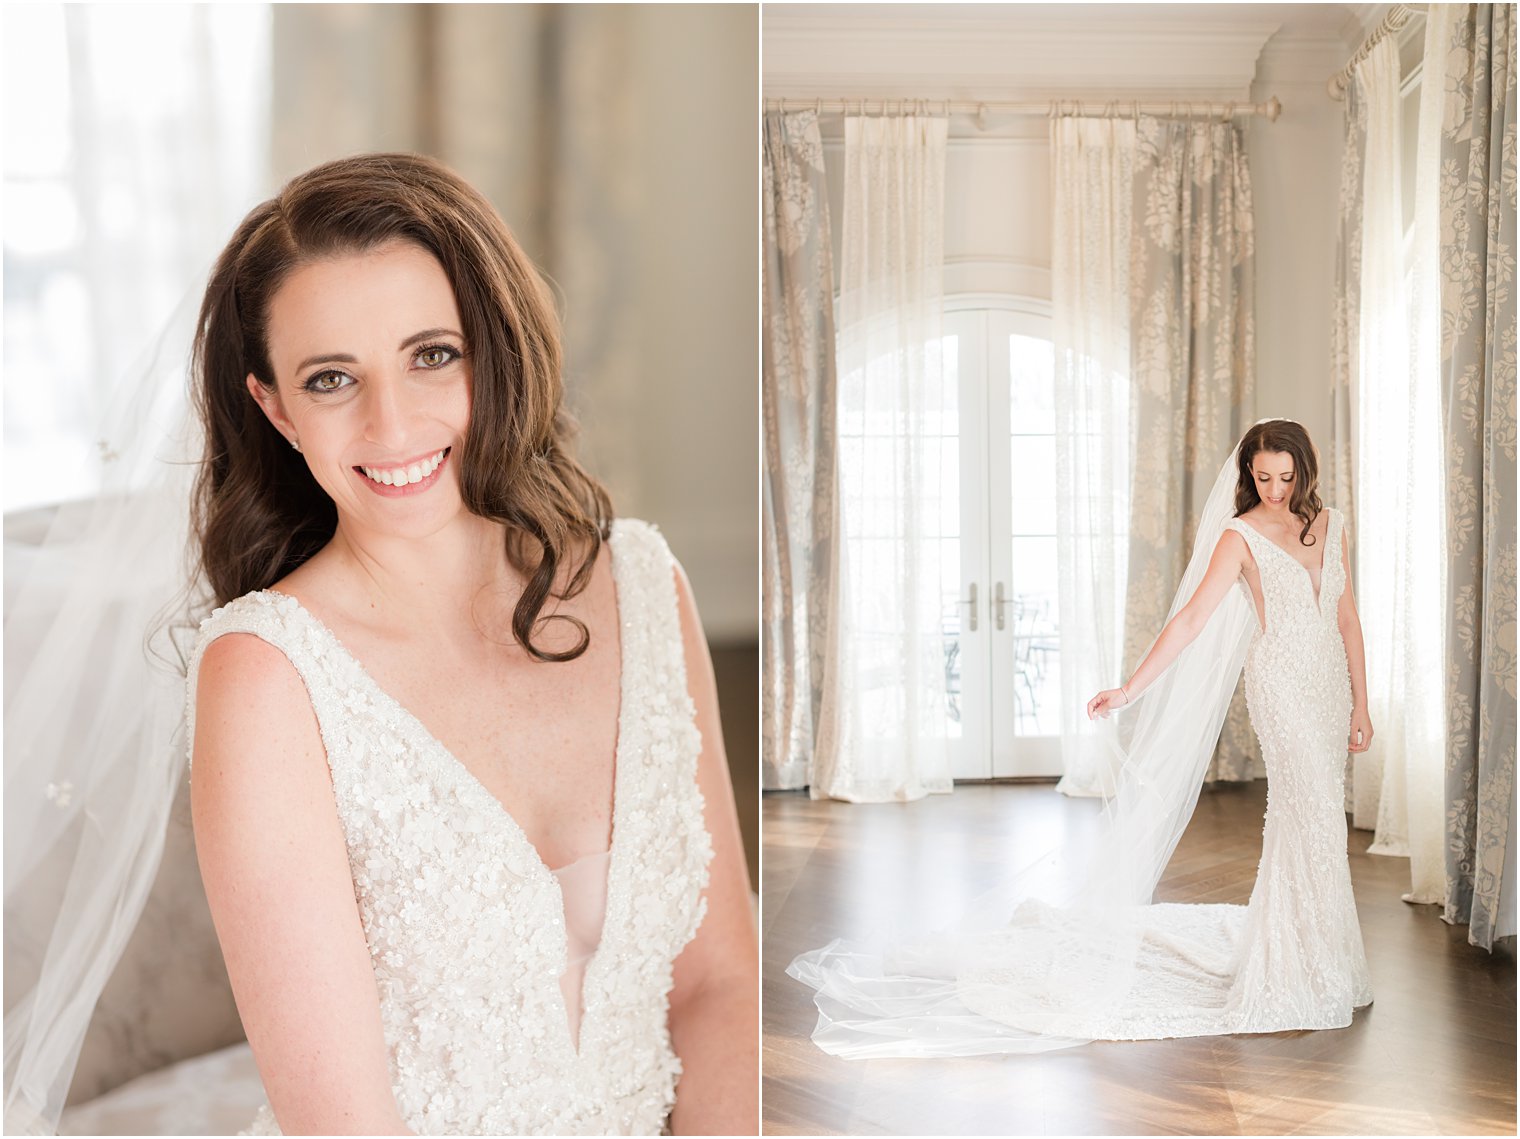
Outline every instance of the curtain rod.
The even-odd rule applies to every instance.
[[[1273,122],[1280,116],[1282,105],[1275,95],[1266,102],[1193,103],[1188,101],[1126,100],[1108,100],[1090,109],[1084,102],[1076,100],[1055,100],[1043,102],[973,101],[946,99],[882,98],[767,98],[765,104],[766,111],[813,110],[819,114],[838,114],[939,113],[947,116],[953,113],[976,115],[978,129],[986,130],[988,114],[1104,117],[1138,117],[1142,115],[1178,117],[1217,117],[1227,120],[1239,115],[1260,115]]]
[[[1423,7],[1397,4],[1389,10],[1382,22],[1370,34],[1344,67],[1327,81],[1327,92],[1333,100],[1342,100],[1357,67],[1370,53],[1375,46],[1390,34],[1400,31],[1413,17],[1427,15]]]

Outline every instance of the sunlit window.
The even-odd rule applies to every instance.
[[[211,259],[247,207],[267,194],[269,6],[261,4],[28,4],[4,6],[0,74],[4,95],[5,511],[94,495],[105,485],[102,415],[110,392],[135,366],[176,308],[202,279]]]
[[[1054,354],[1050,339],[1012,333],[999,348],[1008,354],[1010,393],[1011,514],[1009,536],[1013,568],[1011,615],[1015,672],[1013,690],[1018,736],[1060,735],[1059,617],[1057,559],[1054,411]]]
[[[938,386],[921,421],[904,424],[895,399],[872,399],[871,392],[891,391],[903,381],[901,361],[890,355],[878,356],[863,367],[839,375],[838,463],[841,492],[849,497],[846,561],[861,623],[852,630],[865,722],[870,723],[873,701],[881,704],[885,722],[897,722],[901,717],[884,715],[888,706],[906,697],[892,681],[900,670],[894,659],[902,644],[900,609],[905,580],[937,592],[942,581],[953,587],[959,576],[959,414],[955,383],[955,341],[945,338],[938,361],[931,345],[926,372]],[[902,549],[900,518],[912,511],[920,538],[911,550]],[[956,604],[953,593],[940,599],[946,635],[953,637]],[[948,684],[954,685],[956,666],[954,640],[946,640],[944,665]],[[959,736],[959,724],[953,708],[946,735]],[[934,693],[906,694],[938,708]],[[909,485],[918,490],[915,502],[903,499]]]

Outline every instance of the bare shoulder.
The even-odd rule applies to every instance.
[[[1213,558],[1218,559],[1223,558],[1240,565],[1246,564],[1250,559],[1249,547],[1245,538],[1236,528],[1226,526],[1216,546]]]
[[[217,637],[203,651],[197,678],[193,748],[192,807],[198,830],[216,804],[230,799],[243,800],[294,791],[315,792],[329,785],[317,720],[304,684],[294,665],[279,648],[251,633],[231,632]]]
[[[216,637],[205,649],[201,657],[196,688],[196,701],[198,720],[208,712],[223,716],[258,719],[270,713],[289,713],[294,702],[309,704],[304,685],[294,665],[279,648],[253,633],[229,632]]]

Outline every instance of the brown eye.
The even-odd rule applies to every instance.
[[[328,371],[319,373],[309,378],[303,386],[307,391],[321,393],[328,393],[340,390],[352,382],[350,378],[343,374],[335,371]]]
[[[430,346],[421,350],[416,357],[418,363],[427,368],[439,368],[457,359],[459,354],[454,349],[444,346]]]

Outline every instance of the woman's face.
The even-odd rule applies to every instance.
[[[268,326],[268,355],[276,377],[276,390],[270,393],[250,374],[247,385],[278,431],[298,444],[312,474],[334,502],[342,519],[369,529],[413,535],[430,532],[462,509],[456,466],[470,417],[471,370],[453,290],[441,264],[424,248],[400,240],[366,252],[313,262],[292,272],[271,299]]]
[[[1285,452],[1261,451],[1253,457],[1250,465],[1256,489],[1263,502],[1272,508],[1283,507],[1290,499],[1296,474],[1291,455]]]

